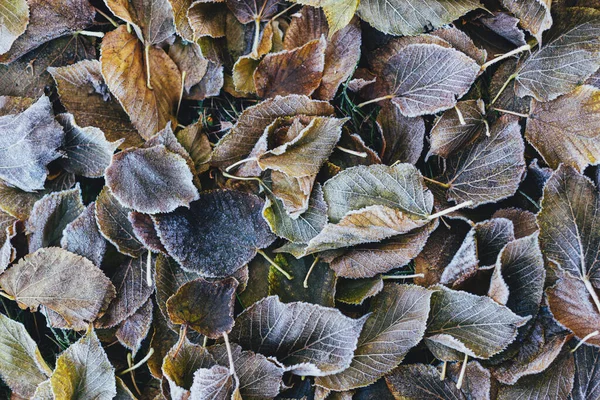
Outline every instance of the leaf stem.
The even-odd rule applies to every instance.
[[[208,341],[208,337],[206,336],[205,335],[203,339],[203,343],[202,347],[206,348]]]
[[[593,337],[598,335],[600,332],[597,330],[596,330],[585,336],[571,351],[571,353],[573,353],[582,345],[588,340]]]
[[[101,10],[95,7],[94,7],[96,12],[103,16],[103,17],[111,23],[114,27],[118,27],[118,24],[109,16]]]
[[[461,125],[466,125],[466,122],[464,118],[462,113],[459,108],[455,105],[454,108],[458,116],[459,121]]]
[[[447,361],[444,361],[443,363],[442,370],[440,374],[440,380],[443,381],[445,380],[447,368]]]
[[[600,313],[600,299],[599,299],[594,287],[593,286],[589,280],[587,276],[583,276],[582,281],[583,281],[586,288],[593,300],[595,305]]]
[[[502,55],[491,60],[485,63],[481,66],[481,71],[485,71],[488,67],[502,60],[525,51],[531,50],[532,46],[531,44],[526,44],[515,49]]]
[[[491,133],[490,135],[490,127],[488,121],[484,117],[483,122],[485,126],[486,130],[485,135],[486,133],[486,137],[490,137]]]
[[[128,22],[126,22],[126,24],[127,32],[131,34],[132,30],[131,28],[131,24]]]
[[[319,260],[319,256],[316,256],[307,273],[303,282],[303,286],[306,290],[308,287],[308,280],[314,268],[318,262]]]
[[[261,255],[266,260],[276,269],[281,273],[289,280],[293,280],[293,276],[290,275],[287,271],[283,270],[281,266],[280,266],[276,263],[265,253],[261,250],[257,248],[257,253]]]
[[[515,79],[517,76],[516,72],[515,74],[513,74],[506,80],[501,88],[492,101],[491,104],[492,105],[497,101],[500,96],[507,87],[511,81]]]
[[[260,32],[260,17],[256,17],[254,18],[255,26],[255,30],[253,43],[252,47],[251,56],[253,58],[259,58],[258,51]]]
[[[227,354],[230,366],[230,373],[235,376],[236,373],[230,344],[227,332],[223,332],[223,336],[227,352]]]
[[[471,206],[474,202],[470,200],[465,202],[464,202],[443,210],[437,213],[431,215],[427,218],[430,220],[446,215],[454,211],[467,207]]]
[[[141,392],[137,385],[136,381],[135,380],[135,372],[134,370],[130,370],[131,380],[135,389],[139,396],[140,395],[141,397]],[[127,353],[127,363],[129,368],[131,368],[133,363],[133,357],[131,352]]]
[[[144,358],[134,365],[119,373],[119,375],[124,375],[138,368],[148,361],[150,358],[154,353],[154,349],[151,347],[148,352]]]
[[[188,330],[187,324],[185,324],[181,326],[179,339],[177,345],[175,352],[172,357],[174,359],[176,358],[184,342],[187,337],[187,328]]]
[[[0,291],[0,296],[4,297],[12,301],[15,301],[15,297],[12,296],[8,294],[3,291]]]
[[[365,152],[359,152],[352,150],[339,146],[335,146],[336,148],[337,149],[343,152],[356,156],[363,158],[365,158],[369,155]]]
[[[440,182],[436,180],[423,176],[423,179],[427,181],[428,182],[435,184],[445,189],[449,189],[450,187],[450,185],[446,183]]]
[[[361,108],[369,104],[376,103],[380,101],[390,99],[394,97],[394,95],[387,95],[385,96],[384,96],[377,98],[361,103],[356,106],[357,108]]]
[[[222,175],[227,178],[232,179],[240,180],[245,181],[257,181],[262,184],[263,183],[261,179],[257,177],[240,177],[233,175],[229,174],[226,172],[222,172]]]
[[[146,282],[149,287],[153,286],[152,275],[152,254],[150,250],[148,250],[147,262],[146,267]]]
[[[386,280],[407,279],[420,278],[424,278],[424,274],[422,273],[417,273],[417,274],[397,275],[383,275],[382,274],[381,279]]]
[[[529,117],[529,115],[515,112],[513,111],[497,108],[491,108],[495,111],[508,114],[513,115],[520,117],[527,118]]]
[[[86,36],[90,36],[93,37],[102,38],[104,37],[104,33],[102,32],[97,32],[91,31],[81,30],[74,33],[79,34]]]
[[[146,69],[147,87],[149,90],[153,90],[151,83],[150,60],[149,55],[150,45],[146,45],[144,50],[146,65]]]
[[[244,163],[253,161],[257,161],[257,158],[255,157],[248,157],[250,158],[243,159],[236,162],[226,167],[225,171],[228,172],[232,169]]]
[[[461,389],[463,383],[466,370],[468,358],[468,356],[469,355],[465,354],[464,358],[459,377],[456,384],[457,389]]]
[[[178,116],[182,100],[184,94],[185,84],[185,80],[187,72],[188,71],[183,71],[181,75],[181,83],[180,94],[178,103],[176,111],[176,117]]]

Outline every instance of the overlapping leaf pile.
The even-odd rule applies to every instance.
[[[0,317],[0,375],[5,396],[15,399],[469,399],[600,399],[600,71],[600,3],[594,0],[331,0],[0,0],[0,285],[3,307]]]

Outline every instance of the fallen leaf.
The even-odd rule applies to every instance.
[[[162,144],[146,149],[135,149],[125,150],[113,156],[110,166],[106,169],[105,182],[115,197],[123,206],[140,212],[152,214],[170,212],[181,206],[189,207],[190,202],[199,199],[199,194],[193,183],[193,175],[183,157],[167,150]]]
[[[254,304],[237,317],[235,326],[230,335],[231,340],[239,344],[244,348],[268,356],[273,356],[289,370],[298,375],[322,376],[337,373],[347,368],[350,364],[360,332],[365,322],[365,318],[353,319],[344,316],[339,310],[300,302],[284,304],[275,296],[270,296]],[[260,337],[252,333],[259,328]]]
[[[361,305],[365,302],[364,301],[376,295],[382,291],[384,287],[384,283],[380,276],[374,278],[356,279],[351,279],[339,278],[336,287],[336,295],[335,300],[346,304]]]
[[[419,159],[423,150],[425,133],[425,124],[422,117],[409,118],[401,114],[399,107],[392,103],[383,105],[377,117],[377,127],[382,137],[383,144],[381,154],[383,163],[390,164],[397,162],[415,164]]]
[[[233,278],[229,278],[216,282],[209,282],[201,278],[199,278],[186,283],[178,289],[176,293],[167,300],[166,305],[169,317],[173,323],[187,326],[207,337],[214,339],[230,332],[234,323],[233,313],[234,295],[239,282]]]
[[[201,1],[194,1],[187,12],[188,21],[194,33],[194,40],[204,36],[216,38],[225,36],[225,31],[227,12],[227,8],[223,2]]]
[[[51,40],[66,35],[73,34],[80,30],[92,25],[95,14],[95,9],[87,2],[82,2],[78,0],[58,0],[54,2],[49,2],[42,0],[28,0],[29,12],[29,21],[26,31],[15,40],[8,52],[0,55],[0,63],[7,64],[12,62],[30,51]]]
[[[131,224],[134,233],[136,237],[144,246],[146,248],[153,252],[166,254],[167,252],[159,238],[154,226],[154,224],[150,215],[141,213],[132,210],[128,215],[128,219]]]
[[[465,395],[456,387],[455,383],[447,379],[441,380],[438,370],[433,365],[418,364],[400,365],[392,374],[388,375],[385,379],[389,389],[394,394],[394,398],[413,400],[436,397],[445,399],[460,400],[466,399]]]
[[[158,44],[168,39],[175,33],[175,29],[173,16],[173,12],[169,0],[154,0],[149,2],[142,0],[105,0],[106,5],[112,12],[117,17],[132,25],[138,37],[146,46]]]
[[[599,388],[597,383],[600,378],[598,375],[597,363],[599,352],[596,347],[587,345],[582,345],[578,350],[574,352],[575,369],[573,389],[571,393],[572,400],[583,400],[597,398],[600,394],[598,392]]]
[[[189,209],[180,208],[171,213],[153,215],[156,229],[163,244],[171,256],[186,270],[196,272],[205,277],[223,277],[232,274],[253,258],[258,250],[268,246],[275,240],[261,214],[262,200],[255,195],[234,191],[216,190],[202,193],[199,200],[191,203]],[[212,245],[216,242],[220,243],[218,250]],[[202,221],[201,226],[195,221]]]
[[[96,223],[95,214],[96,210],[94,201],[85,208],[82,213],[69,223],[64,228],[60,242],[61,247],[71,252],[84,257],[88,259],[98,266],[102,264],[107,245],[105,239],[100,233]]]
[[[48,172],[46,165],[62,155],[58,150],[63,141],[64,133],[61,126],[54,120],[51,103],[48,97],[43,96],[26,110],[19,114],[0,116],[0,166],[0,178],[8,184],[29,192],[42,189]]]
[[[101,63],[96,60],[84,60],[74,64],[61,67],[49,67],[48,71],[56,83],[61,102],[74,117],[77,123],[85,127],[98,127],[106,136],[107,140],[115,142],[124,138],[123,147],[137,146],[142,143],[142,139],[132,125],[129,117],[121,105],[110,93],[101,72]]]
[[[225,2],[229,9],[242,24],[247,24],[256,21],[261,22],[272,16],[277,12],[278,0],[260,0],[256,1],[244,0],[226,0]]]
[[[86,334],[58,357],[55,370],[50,379],[53,394],[55,398],[92,398],[100,400],[112,400],[116,394],[116,388],[115,371],[94,331],[90,329]]]
[[[520,19],[521,26],[527,30],[536,38],[539,43],[542,43],[542,33],[551,27],[553,22],[551,14],[551,0],[527,0],[522,2],[518,2],[511,0],[502,0],[502,5],[514,15]]]
[[[232,375],[231,371],[227,368],[219,365],[216,365],[209,368],[199,368],[194,374],[194,381],[191,390],[191,399],[196,400],[211,399],[218,400],[239,399],[239,396],[234,398],[234,393],[237,389],[238,383],[235,375]]]
[[[325,38],[311,41],[299,48],[292,50],[284,50],[280,52],[266,55],[259,64],[253,75],[254,82],[258,95],[263,98],[289,95],[291,94],[310,95],[320,86],[325,64],[325,55],[326,43]]]
[[[2,9],[0,12],[0,20],[2,20],[2,38],[0,41],[0,55],[8,52],[13,44],[26,30],[27,26],[29,23],[29,7],[26,0],[2,0]]]
[[[341,391],[348,390],[371,384],[392,370],[402,362],[406,353],[420,341],[425,333],[427,317],[429,313],[429,302],[432,292],[426,289],[412,285],[387,284],[371,304],[372,313],[366,322],[355,351],[353,360],[349,368],[337,374],[317,378],[316,384],[332,390]]]
[[[600,146],[597,140],[600,133],[600,119],[597,112],[600,99],[600,89],[587,85],[581,85],[570,93],[548,102],[532,101],[530,115],[527,120],[525,137],[543,157],[547,164],[554,168],[558,168],[559,164],[569,165],[581,172],[589,165],[594,165],[600,163]],[[557,141],[562,142],[561,146],[556,145]]]
[[[102,74],[110,91],[117,99],[130,117],[133,125],[144,139],[148,139],[160,130],[170,121],[174,123],[181,85],[181,75],[176,65],[163,50],[150,44],[145,53],[143,44],[133,35],[127,32],[125,25],[120,27],[106,34],[102,42],[102,53],[101,60]],[[147,86],[148,72],[150,76],[149,82],[153,90]]]
[[[150,330],[152,319],[153,304],[151,299],[148,299],[137,311],[122,322],[119,326],[115,334],[120,343],[125,347],[132,351],[132,356],[135,357],[136,353],[140,349],[141,343],[147,336]]]

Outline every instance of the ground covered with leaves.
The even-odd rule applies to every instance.
[[[600,71],[600,3],[596,0],[251,0],[0,0],[0,398],[21,399],[224,399],[452,399],[475,400],[512,399],[600,400]]]

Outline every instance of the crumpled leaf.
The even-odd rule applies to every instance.
[[[122,206],[119,202],[113,195],[109,188],[105,186],[96,199],[96,220],[99,230],[103,237],[116,247],[119,252],[136,258],[146,251],[145,247],[137,238],[128,217],[130,210]]]
[[[116,295],[109,305],[105,313],[96,323],[96,327],[108,328],[116,326],[127,318],[133,315],[138,309],[144,305],[153,292],[154,287],[146,282],[145,276],[146,270],[146,260],[142,257],[135,259],[129,258],[119,266],[113,276],[111,276],[111,281],[116,290]]]
[[[431,301],[431,309],[427,325],[426,342],[431,341],[438,345],[451,348],[472,357],[486,359],[500,352],[514,340],[517,334],[517,328],[526,323],[528,319],[520,317],[504,306],[499,305],[488,297],[475,295],[465,292],[448,289],[442,286],[435,286]]]
[[[100,233],[95,218],[95,203],[91,202],[81,214],[72,221],[66,225],[62,233],[62,237],[60,241],[61,247],[71,252],[84,257],[92,261],[95,265],[100,266],[102,262],[106,249],[106,242],[104,238]]]
[[[107,140],[114,142],[124,138],[123,147],[136,146],[142,143],[142,139],[132,125],[130,120],[120,104],[110,93],[102,75],[101,64],[98,60],[84,60],[77,63],[61,67],[49,67],[48,71],[56,83],[61,102],[69,112],[73,115],[79,126],[99,128],[106,136]]]
[[[531,110],[527,123],[525,137],[543,157],[547,164],[553,168],[557,168],[560,164],[569,165],[581,172],[589,165],[594,165],[600,163],[600,144],[597,140],[600,136],[600,117],[598,111],[598,103],[600,99],[600,89],[587,85],[581,85],[570,93],[548,102],[532,101]],[[560,146],[555,145],[560,142]]]
[[[65,159],[61,159],[61,164],[65,170],[74,174],[92,178],[103,177],[105,169],[109,166],[113,153],[123,141],[111,142],[107,141],[104,134],[99,128],[93,127],[81,127],[77,125],[72,114],[61,114],[56,117],[58,122],[62,125],[65,133],[64,143],[61,148],[64,152]]]
[[[571,393],[572,400],[578,400],[597,399],[600,395],[598,382],[600,378],[597,366],[598,364],[599,351],[595,346],[582,345],[578,350],[574,352],[575,370],[573,389]]]
[[[146,45],[155,45],[164,41],[170,37],[175,33],[175,29],[173,16],[173,12],[169,0],[155,0],[151,1],[139,0],[105,0],[106,5],[116,16],[129,23],[131,23],[139,39]]]
[[[596,71],[600,65],[600,11],[589,8],[573,7],[564,10],[558,15],[552,28],[548,32],[545,45],[525,59],[519,66],[516,72],[516,94],[521,97],[530,96],[542,102],[556,99],[560,95],[570,92]]]
[[[95,320],[115,295],[115,290],[109,279],[89,260],[60,248],[51,247],[40,249],[34,253],[27,255],[17,263],[0,275],[0,285],[4,291],[15,298],[21,308],[35,310],[41,305],[61,315],[73,329],[81,330],[86,328],[88,323]]]
[[[0,64],[0,93],[5,95],[37,98],[44,94],[46,86],[54,84],[51,74],[47,71],[47,67],[58,67],[68,64],[75,63],[82,60],[96,57],[95,39],[81,35],[73,35],[53,40],[42,45],[7,65]]]
[[[433,114],[454,107],[458,98],[462,97],[469,89],[480,72],[480,66],[471,58],[457,50],[430,43],[414,43],[402,47],[399,52],[387,59],[383,65],[381,70],[377,72],[377,79],[374,85],[374,96],[381,99],[391,99],[399,108],[402,114],[408,117],[415,117],[427,114]]]
[[[269,356],[273,356],[295,374],[302,375],[322,376],[337,373],[347,368],[350,364],[360,332],[367,318],[352,319],[343,315],[339,310],[300,302],[284,304],[275,296],[269,296],[246,309],[236,320],[236,324],[230,335],[231,340],[239,344],[244,348]],[[252,334],[257,328],[260,335]]]
[[[122,25],[118,28],[106,34],[102,42],[102,52],[101,61],[102,73],[108,87],[130,117],[133,125],[144,139],[148,139],[160,130],[170,121],[174,123],[181,85],[181,75],[176,65],[161,48],[149,45],[146,58],[142,43]],[[146,63],[149,63],[150,79],[152,90],[147,87]]]
[[[172,397],[182,399],[187,397],[192,386],[194,378],[194,372],[201,368],[209,368],[217,364],[205,347],[191,343],[187,338],[183,338],[179,351],[176,347],[171,348],[164,358],[162,365],[162,373],[167,378]]]
[[[3,0],[1,4],[0,17],[0,21],[2,21],[2,36],[0,40],[0,54],[3,54],[9,51],[16,39],[22,35],[25,31],[29,22],[29,8],[26,0]]]
[[[48,173],[46,166],[50,162],[60,157],[61,153],[57,150],[63,142],[64,134],[62,128],[54,119],[52,112],[52,106],[48,97],[43,96],[26,110],[19,114],[0,116],[0,179],[8,184],[29,192],[43,189],[45,180]]]
[[[358,15],[365,21],[381,32],[393,35],[415,35],[447,24],[470,11],[480,7],[480,2],[473,0],[426,0],[422,1],[406,0],[397,0],[386,2],[379,0],[368,0],[359,2]]]
[[[3,314],[0,314],[0,344],[3,350],[3,355],[0,359],[0,375],[4,383],[10,388],[13,393],[23,397],[31,397],[34,393],[38,384],[46,380],[51,373],[51,370],[45,362],[35,342],[30,336],[22,324],[11,319]]]
[[[94,331],[90,330],[82,338],[72,345],[59,356],[57,360],[56,368],[50,379],[53,394],[55,398],[62,398],[66,399],[83,398],[103,400],[112,400],[116,395],[116,388],[115,371]]]
[[[419,342],[425,332],[429,309],[429,301],[433,291],[413,285],[406,285],[388,284],[370,305],[372,313],[365,324],[364,331],[360,336],[353,360],[349,368],[337,374],[317,378],[316,384],[332,390],[341,391],[348,390],[371,384],[400,364],[407,352]]]
[[[515,193],[525,171],[524,144],[520,132],[520,127],[517,119],[510,116],[503,116],[490,127],[490,136],[483,136],[472,145],[451,155],[447,161],[446,179],[449,186],[447,194],[448,199],[458,202],[473,201],[472,207],[500,200],[510,196]]]
[[[188,207],[191,202],[199,198],[199,194],[193,182],[193,174],[189,169],[185,159],[179,155],[170,151],[164,145],[159,145],[146,149],[131,149],[125,150],[115,155],[106,171],[106,183],[115,197],[123,206],[140,212],[152,214],[159,213],[168,213],[182,206]]]
[[[431,147],[427,157],[434,154],[447,159],[453,153],[459,151],[465,147],[474,143],[484,131],[486,126],[485,117],[485,107],[482,100],[467,100],[458,102],[456,108],[460,111],[465,124],[462,123],[456,109],[452,109],[445,112],[435,124],[430,133],[430,139]]]
[[[598,219],[597,211],[600,207],[600,197],[597,189],[591,181],[570,167],[561,166],[553,174],[546,184],[542,201],[542,209],[538,216],[538,223],[540,227],[540,245],[546,260],[560,268],[558,281],[548,292],[551,309],[557,320],[570,329],[580,338],[597,329],[600,316],[598,314],[597,295],[594,288],[600,287],[600,275],[597,267],[600,256],[600,236],[596,226]],[[591,337],[587,343],[595,344],[599,343],[598,337]],[[581,314],[589,315],[582,321]]]
[[[268,295],[277,295],[281,302],[288,303],[298,301],[321,305],[327,307],[335,307],[336,280],[336,276],[327,263],[320,260],[316,260],[312,257],[308,257],[297,259],[291,256],[283,254],[278,254],[274,260],[276,264],[291,275],[295,279],[289,280],[275,268],[271,266],[268,277],[269,286]],[[307,287],[304,286],[303,278],[307,276],[310,267],[314,267],[306,283]]]
[[[83,2],[79,0],[60,0],[49,2],[42,0],[28,0],[29,12],[29,23],[25,32],[15,40],[8,52],[0,55],[0,63],[8,64],[41,45],[53,39],[76,32],[83,29],[92,24],[95,14],[95,9],[87,2]]]
[[[511,386],[505,385],[501,385],[498,391],[498,400],[506,400],[520,398],[526,398],[534,400],[539,399],[548,399],[567,400],[572,389],[573,385],[575,368],[573,355],[569,352],[564,352],[561,356],[557,358],[553,364],[540,374],[527,376],[522,378],[515,384]]]
[[[32,210],[26,226],[29,233],[29,251],[34,252],[40,248],[60,245],[64,229],[72,222],[83,213],[85,209],[81,197],[81,190],[78,184],[74,189],[51,193],[36,202]]]
[[[527,30],[536,38],[539,43],[542,43],[542,33],[552,26],[553,20],[550,12],[552,0],[528,0],[522,1],[506,0],[502,0],[503,6],[520,19],[521,26]]]
[[[277,118],[299,115],[316,116],[325,116],[333,114],[334,108],[327,102],[312,100],[306,96],[290,95],[283,97],[275,97],[248,108],[241,114],[231,131],[219,141],[213,151],[212,164],[221,167],[225,167],[247,156],[252,150],[258,140],[263,134],[265,129]]]
[[[120,343],[125,347],[132,351],[132,355],[134,358],[141,345],[141,343],[149,333],[152,321],[152,316],[153,304],[151,299],[148,299],[135,313],[123,321],[119,326],[115,334]]]
[[[293,94],[304,95],[310,95],[320,86],[325,64],[325,56],[326,42],[323,37],[309,42],[303,46],[292,50],[284,50],[280,52],[267,54],[259,64],[253,75],[254,83],[259,97],[273,97]]]
[[[193,161],[197,173],[203,172],[209,168],[208,163],[210,160],[212,153],[212,148],[207,136],[202,130],[202,127],[200,123],[196,123],[187,126],[176,133],[176,137],[182,147],[184,147]]]
[[[283,369],[262,355],[248,351],[243,351],[241,347],[236,344],[232,344],[231,347],[233,362],[235,367],[236,374],[239,380],[239,392],[243,399],[254,400],[273,398],[277,396],[282,386]],[[228,355],[224,345],[218,345],[207,348],[217,363],[224,366],[229,365]]]
[[[156,229],[163,244],[171,256],[186,270],[196,272],[205,277],[224,277],[232,274],[253,258],[258,250],[270,245],[275,239],[261,213],[263,201],[255,195],[236,191],[224,190],[215,190],[201,193],[199,200],[191,203],[189,209],[180,208],[171,213],[153,215]],[[219,243],[218,250],[212,243]],[[195,221],[202,221],[201,225]]]
[[[383,146],[381,152],[382,162],[386,164],[392,164],[396,162],[415,164],[420,157],[423,150],[425,133],[425,124],[423,118],[419,117],[413,118],[409,118],[402,115],[398,106],[392,103],[383,105],[377,117],[377,126],[382,136]]]
[[[269,225],[273,233],[290,241],[296,243],[307,243],[321,231],[327,222],[327,205],[324,200],[321,185],[316,183],[311,193],[308,204],[308,208],[295,219],[290,216],[286,210],[283,202],[275,196],[268,193],[263,210],[263,216]]]
[[[234,295],[238,285],[237,279],[231,277],[221,281],[209,282],[201,278],[196,279],[186,283],[178,289],[176,293],[167,300],[166,305],[169,317],[174,324],[185,325],[207,337],[215,339],[230,332],[234,324],[233,309],[235,299]]]

